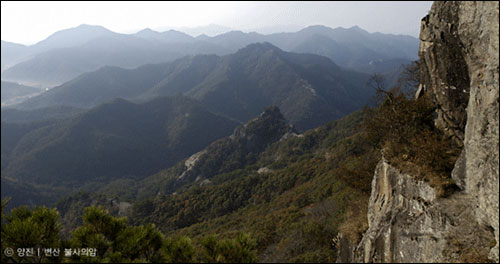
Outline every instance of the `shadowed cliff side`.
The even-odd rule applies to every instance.
[[[464,147],[450,176],[457,188],[446,195],[440,195],[435,187],[413,175],[404,172],[405,168],[398,167],[383,158],[377,166],[372,183],[372,191],[368,206],[368,217],[369,227],[358,246],[341,235],[338,262],[498,262],[499,174],[499,107],[498,75],[499,71],[498,50],[499,46],[498,29],[499,2],[435,2],[428,16],[422,19],[420,38],[420,85],[416,97],[425,96],[431,98],[436,110],[435,127]]]
[[[430,73],[430,79],[423,79],[422,83],[427,87],[433,87],[427,91],[435,98],[436,104],[444,106],[443,112],[436,121],[437,125],[441,122],[442,130],[457,131],[464,134],[463,141],[464,149],[455,166],[452,176],[459,187],[472,198],[470,206],[474,208],[478,224],[494,230],[496,246],[490,250],[489,258],[498,262],[499,180],[499,89],[498,75],[499,71],[499,2],[435,2],[429,15],[422,21],[420,55],[422,63],[422,71]],[[459,131],[456,125],[447,123],[444,118],[455,115],[460,120],[467,120],[457,126],[463,130]],[[440,60],[447,69],[443,71],[432,69]],[[447,47],[456,54],[451,55],[439,47]],[[466,111],[461,110],[466,104]],[[462,75],[462,83],[458,80]]]

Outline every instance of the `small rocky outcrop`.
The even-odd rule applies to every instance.
[[[234,142],[236,142],[245,148],[247,152],[260,153],[269,145],[279,140],[284,136],[287,136],[291,133],[296,133],[295,128],[290,124],[288,122],[281,113],[278,107],[274,106],[267,108],[260,116],[235,129],[233,133],[229,138]]]
[[[218,174],[233,170],[236,168],[241,168],[253,158],[256,158],[258,154],[262,152],[271,144],[291,135],[295,135],[296,131],[283,116],[278,107],[273,106],[268,108],[258,117],[235,129],[231,136],[221,139],[213,143],[203,150],[193,155],[185,161],[184,169],[178,177],[178,185],[210,178]]]

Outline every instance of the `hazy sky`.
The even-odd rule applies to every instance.
[[[417,37],[419,32],[421,18],[425,16],[431,7],[432,1],[398,2],[389,1],[381,2],[338,2],[334,1],[328,2],[208,2],[107,2],[103,1],[87,2],[53,2],[1,1],[1,40],[25,44],[33,44],[44,39],[53,33],[59,30],[77,26],[81,24],[100,25],[118,33],[132,33],[144,28],[161,29],[184,27],[194,27],[212,24],[222,25],[233,29],[246,31],[278,25],[292,25],[302,27],[320,24],[334,28],[339,26],[346,27],[357,25],[370,32],[376,32],[411,35]]]

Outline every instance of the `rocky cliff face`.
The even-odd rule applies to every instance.
[[[434,2],[430,13],[422,20],[420,37],[421,85],[422,91],[431,97],[437,109],[435,125],[464,146],[461,154],[452,173],[452,177],[461,190],[446,198],[436,196],[436,190],[427,184],[402,173],[383,160],[377,166],[372,184],[372,190],[368,212],[369,228],[358,246],[349,245],[347,241],[341,239],[340,261],[369,262],[421,262],[486,261],[486,257],[498,263],[499,219],[499,85],[498,81],[499,67],[499,2],[451,2]],[[345,247],[353,249],[346,253]]]
[[[465,192],[458,192],[449,197],[438,197],[435,189],[425,182],[416,180],[410,175],[403,174],[385,160],[381,160],[377,166],[372,183],[372,192],[369,202],[368,215],[369,227],[359,245],[353,249],[351,255],[345,255],[342,261],[367,262],[457,262],[485,260],[495,239],[491,227],[479,223],[477,217],[474,206],[475,200],[473,196]]]
[[[437,123],[443,130],[452,131],[459,137],[463,133],[464,149],[455,167],[453,177],[466,194],[472,196],[470,206],[475,208],[475,217],[479,225],[486,226],[494,230],[496,245],[491,251],[489,257],[498,262],[499,180],[499,79],[499,2],[435,2],[429,15],[423,19],[421,29],[421,44],[419,53],[422,62],[422,72],[428,72],[421,83],[430,89],[427,92],[433,96],[437,105],[441,107]],[[466,112],[462,111],[466,104]],[[441,68],[435,65],[443,65]],[[446,120],[450,116],[452,120]]]

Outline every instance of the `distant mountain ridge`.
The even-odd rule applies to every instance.
[[[147,39],[153,39],[162,40],[168,42],[194,42],[195,40],[196,39],[182,32],[174,30],[170,30],[163,32],[159,32],[146,28],[134,34],[134,36],[135,36]]]
[[[365,74],[344,70],[327,58],[310,54],[298,54],[285,52],[267,42],[250,45],[233,54],[224,56],[206,55],[188,56],[170,63],[147,65],[131,70],[114,67],[105,67],[94,72],[84,74],[75,79],[16,106],[20,109],[31,109],[59,105],[88,108],[118,97],[129,99],[145,100],[160,96],[169,96],[180,94],[197,99],[210,109],[244,122],[258,114],[269,105],[277,105],[286,117],[300,130],[308,129],[340,117],[362,107],[373,92],[365,86],[369,75]]]
[[[371,61],[378,60],[403,59],[412,60],[417,58],[418,39],[408,36],[366,32],[358,27],[333,29],[325,26],[311,26],[293,33],[278,33],[266,35],[252,32],[231,31],[211,37],[203,35],[194,38],[184,33],[173,30],[162,32],[145,29],[134,34],[121,34],[112,32],[100,26],[82,25],[78,27],[57,32],[46,39],[32,46],[18,46],[2,41],[2,79],[29,85],[48,87],[56,86],[72,79],[83,73],[95,70],[106,65],[132,68],[149,63],[169,62],[186,55],[208,54],[225,55],[236,51],[250,44],[258,42],[268,42],[286,51],[317,54],[328,57],[341,66],[357,70],[362,69]]]
[[[173,60],[189,54],[210,53],[227,53],[222,49],[209,43],[201,42],[194,42],[186,43],[182,41],[167,41],[164,39],[138,37],[133,35],[113,34],[114,35],[101,36],[90,40],[84,44],[77,46],[53,49],[38,54],[28,61],[24,61],[2,72],[2,80],[11,80],[33,85],[38,84],[45,87],[53,87],[70,80],[83,73],[93,71],[105,66],[117,66],[127,68],[134,68],[138,66],[150,63],[159,63]]]
[[[95,25],[82,24],[76,27],[58,31],[41,41],[29,47],[38,51],[43,51],[56,48],[63,48],[81,45],[93,39],[104,36],[109,36],[118,35],[120,34],[111,31],[101,26]]]
[[[32,58],[37,54],[54,49],[64,48],[82,45],[93,39],[104,36],[120,35],[101,26],[82,24],[82,25],[72,28],[61,30],[56,32],[45,39],[29,46],[8,42],[2,40],[2,55],[1,62],[2,72],[8,67],[13,66],[18,63],[28,59]]]

